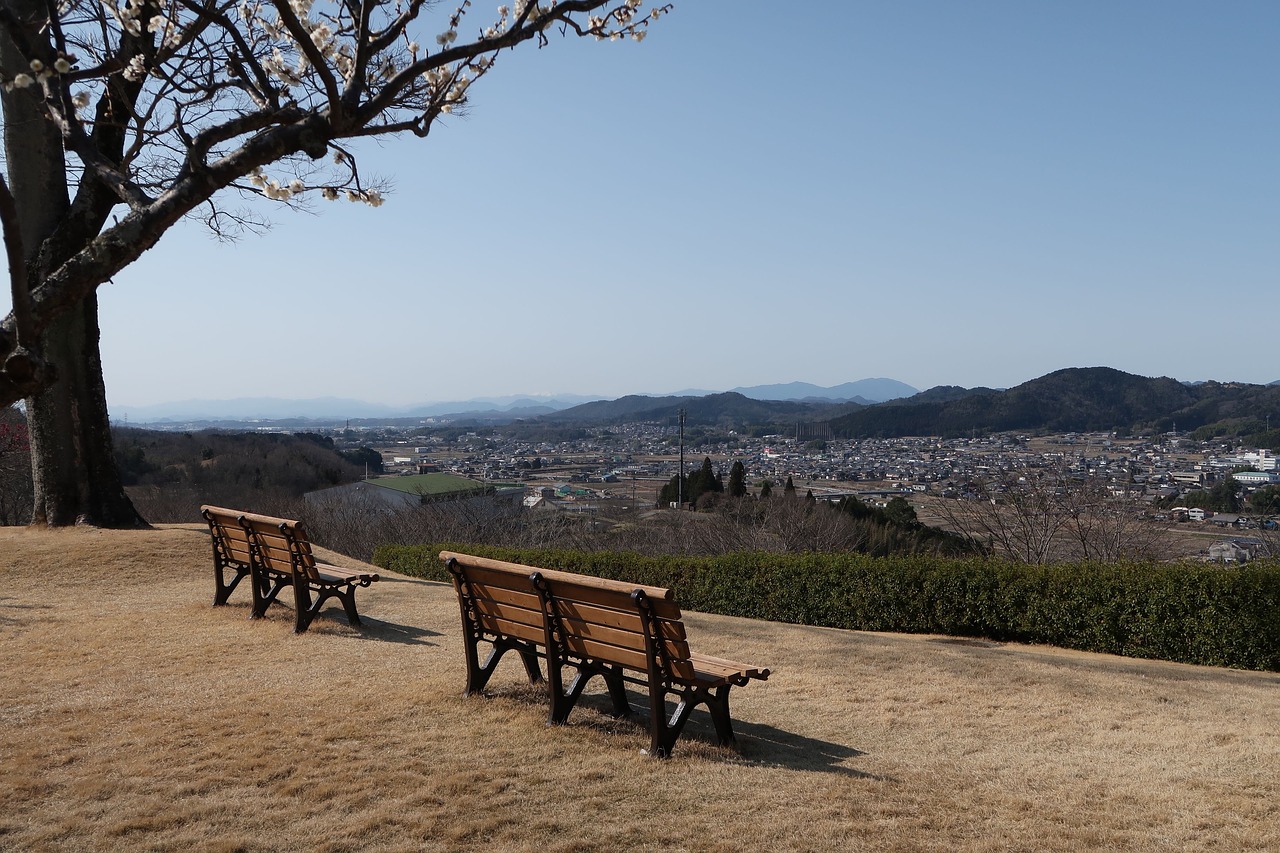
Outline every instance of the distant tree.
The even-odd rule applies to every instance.
[[[1209,489],[1199,489],[1191,491],[1181,499],[1182,504],[1188,507],[1197,507],[1216,512],[1238,513],[1241,507],[1240,498],[1241,487],[1234,477],[1227,475]]]
[[[900,496],[895,496],[888,501],[885,507],[885,515],[889,521],[902,526],[910,526],[919,523],[916,511],[906,499]]]
[[[698,470],[688,477],[688,492],[685,499],[692,504],[696,505],[700,497],[706,493],[724,493],[723,481],[714,470],[713,465],[709,457],[704,457],[704,461]]]
[[[810,505],[816,505],[816,498],[812,490],[808,489],[805,498],[806,503]]]
[[[761,482],[759,496],[761,498],[767,498],[771,496],[772,490],[772,485],[770,480],[766,479]]]
[[[1257,490],[1250,495],[1249,504],[1254,512],[1265,515],[1275,515],[1280,514],[1280,487],[1274,486],[1268,486]]]
[[[789,497],[796,497],[796,488],[792,478],[789,474],[784,487],[784,496]]]
[[[334,449],[334,442],[332,437],[310,432],[298,432],[292,434],[297,438],[301,440],[309,441],[323,448],[330,449]]]
[[[361,468],[367,467],[368,473],[384,473],[383,458],[380,452],[368,447],[362,447],[357,449],[339,451],[340,456],[349,462]]]
[[[746,496],[747,491],[745,476],[745,469],[743,464],[740,460],[736,460],[731,467],[728,486],[728,493],[730,497],[738,498]]]
[[[657,500],[657,507],[667,507],[673,505],[677,505],[682,497],[685,502],[689,501],[689,477],[676,474],[660,490]]]

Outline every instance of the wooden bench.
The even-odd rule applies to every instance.
[[[531,683],[542,681],[538,658],[546,659],[552,725],[565,722],[591,677],[601,676],[607,687],[616,717],[631,713],[623,683],[639,684],[649,692],[651,756],[669,756],[694,707],[706,705],[720,745],[736,744],[728,702],[731,687],[769,678],[770,670],[690,652],[680,609],[669,589],[627,583],[450,552],[441,552],[459,597],[467,671],[466,695],[481,691],[506,651],[519,653]],[[486,661],[480,663],[480,642],[492,645]],[[668,718],[667,698],[673,694],[679,703]],[[572,681],[565,687],[562,669],[573,669]]]
[[[261,618],[284,588],[292,587],[294,596],[296,633],[305,632],[326,601],[336,596],[342,603],[350,625],[361,627],[355,603],[355,590],[380,580],[378,574],[349,570],[316,561],[302,522],[207,505],[201,507],[201,513],[210,526],[215,574],[215,606],[223,605],[243,578],[249,575],[253,598],[251,618]],[[227,580],[228,569],[236,572],[235,577]]]

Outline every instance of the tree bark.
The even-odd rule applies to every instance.
[[[123,488],[115,461],[100,360],[96,296],[89,296],[80,306],[57,320],[41,338],[46,358],[58,367],[59,379],[42,393],[26,400],[30,435],[34,489],[32,524],[56,526],[83,523],[106,527],[129,527],[145,525]]]
[[[57,370],[57,380],[42,392],[26,399],[34,488],[33,524],[54,525],[89,523],[102,526],[137,526],[145,524],[124,492],[114,458],[100,357],[96,296],[91,294],[43,331],[33,347]],[[36,289],[50,270],[66,260],[46,250],[48,242],[70,210],[67,167],[61,136],[42,109],[37,86],[14,90],[3,94],[4,141],[10,187],[16,204],[30,290]],[[29,38],[37,39],[46,9],[39,0],[5,0],[10,10],[31,27]],[[9,38],[0,33],[0,62],[10,78],[25,67],[26,61]]]

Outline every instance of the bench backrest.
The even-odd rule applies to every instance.
[[[215,547],[225,560],[246,565],[251,561],[250,533],[242,527],[239,521],[240,512],[219,507],[205,505],[201,507],[201,513],[210,526],[210,530],[215,542]]]
[[[680,609],[670,589],[633,584],[445,551],[440,558],[448,561],[461,597],[464,582],[474,603],[478,623],[485,631],[513,636],[540,644],[544,643],[544,627],[548,615],[553,619],[560,640],[570,654],[647,672],[650,636],[661,667],[669,668],[673,676],[690,680],[694,674]],[[544,613],[544,599],[551,613]]]
[[[250,547],[255,549],[264,568],[288,574],[295,568],[310,579],[318,577],[314,558],[302,522],[213,506],[203,506],[200,511],[208,521],[214,534],[222,538],[226,549],[238,559],[248,563]]]

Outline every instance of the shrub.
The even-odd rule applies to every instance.
[[[672,588],[681,604],[689,609],[750,618],[847,629],[970,636],[1196,664],[1280,671],[1280,564],[1256,563],[1238,568],[1188,563],[1078,563],[1041,566],[999,561],[920,555],[879,558],[857,553],[787,554],[746,552],[713,557],[645,556],[640,554],[473,546],[383,546],[374,551],[374,564],[393,571],[448,582],[438,551],[451,550],[631,582]]]

